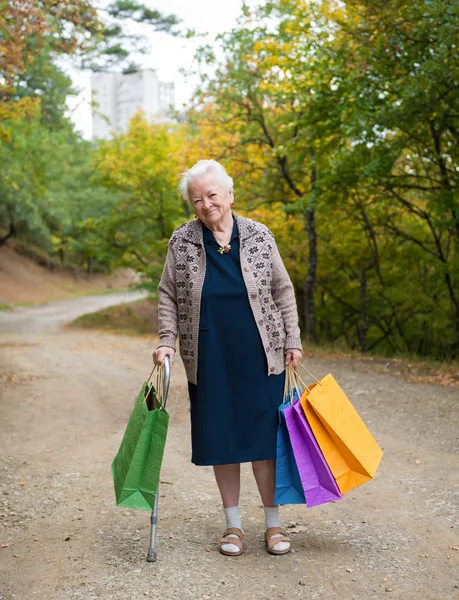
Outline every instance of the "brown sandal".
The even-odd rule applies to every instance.
[[[242,554],[243,538],[243,533],[241,529],[237,528],[228,528],[224,533],[222,537],[219,541],[220,545],[220,552],[227,556],[237,556]],[[222,549],[223,545],[227,544],[233,544],[235,545],[240,549],[236,552],[229,552]],[[233,537],[229,538],[227,536],[234,533],[237,537]]]
[[[289,553],[291,548],[283,550],[275,550],[274,546],[280,542],[286,542],[290,544],[291,540],[290,539],[282,528],[278,527],[273,527],[267,529],[265,533],[265,540],[267,545],[267,549],[270,554],[277,555],[281,555]],[[271,537],[277,534],[281,534],[282,537]]]

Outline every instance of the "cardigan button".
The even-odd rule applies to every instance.
[[[270,347],[268,345],[265,349],[266,352],[269,352],[270,351]]]
[[[270,370],[271,373],[274,372],[275,368],[273,367],[271,367]]]
[[[260,326],[263,325],[264,322],[263,319],[260,319],[258,322],[258,323]]]
[[[257,298],[257,294],[255,293],[251,293],[250,295],[251,299],[255,299]]]
[[[244,267],[244,272],[249,272],[249,268],[248,267]]]

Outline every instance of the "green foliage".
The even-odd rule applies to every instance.
[[[94,180],[117,199],[108,215],[87,219],[82,226],[85,232],[84,240],[91,243],[94,253],[107,259],[113,267],[127,267],[135,269],[142,275],[142,285],[155,295],[167,248],[168,240],[173,230],[184,214],[184,207],[176,192],[177,162],[175,157],[178,149],[173,135],[168,126],[149,124],[140,114],[133,118],[126,133],[116,136],[113,140],[101,142],[95,157],[97,173]]]
[[[307,293],[305,317],[317,319],[317,338],[345,342],[351,347],[390,354],[398,352],[419,353],[443,358],[459,356],[459,167],[458,160],[459,70],[457,4],[453,0],[428,2],[401,0],[389,10],[386,3],[353,0],[345,5],[337,2],[278,0],[253,7],[246,5],[237,27],[219,38],[223,55],[218,61],[211,47],[202,48],[196,57],[202,68],[204,84],[196,98],[198,111],[191,116],[199,128],[210,127],[221,143],[217,150],[236,176],[236,196],[248,210],[281,201],[285,212],[304,222],[309,244],[304,244],[305,233],[295,229],[282,249],[286,256],[293,252],[307,271],[289,266],[298,294],[300,313]],[[276,211],[267,211],[265,222],[273,228],[279,217]]]
[[[13,235],[27,243],[36,244],[63,263],[85,264],[89,273],[94,269],[107,269],[113,262],[113,249],[99,236],[99,226],[128,195],[121,187],[105,185],[95,167],[93,146],[76,134],[66,115],[66,97],[73,93],[70,80],[56,65],[55,58],[61,54],[73,54],[95,68],[115,64],[122,65],[134,49],[139,52],[143,38],[126,34],[126,20],[135,21],[155,30],[177,34],[178,19],[172,15],[165,15],[137,2],[115,1],[101,12],[101,21],[97,16],[96,8],[85,0],[64,0],[58,4],[50,2],[29,3],[22,0],[11,2],[6,0],[0,17],[0,247]],[[131,60],[130,69],[136,69]],[[159,243],[162,253],[164,243]]]
[[[91,162],[91,144],[80,139],[68,126],[50,130],[44,127],[39,114],[35,120],[20,120],[9,126],[12,141],[0,143],[0,221],[5,229],[13,229],[16,236],[25,242],[38,245],[61,261],[80,263],[88,258],[86,248],[81,239],[81,219],[104,215],[115,200],[103,187],[91,184],[90,179],[94,172]],[[100,267],[106,264],[101,256]]]

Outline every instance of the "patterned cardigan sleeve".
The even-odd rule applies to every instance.
[[[175,257],[173,247],[169,244],[167,256],[158,289],[158,317],[159,343],[158,347],[165,346],[176,350],[176,340],[178,333],[178,317],[175,278]]]
[[[302,349],[301,337],[298,322],[298,314],[296,300],[293,285],[288,274],[281,257],[276,244],[273,239],[272,260],[273,269],[272,278],[272,295],[274,302],[280,311],[283,319],[286,333],[285,349]]]

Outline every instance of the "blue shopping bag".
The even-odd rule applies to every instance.
[[[274,500],[275,504],[306,504],[303,487],[294,456],[285,419],[284,410],[291,405],[289,394],[284,403],[279,407],[278,411],[279,421],[277,433],[276,469],[275,482],[275,491]],[[298,398],[297,390],[294,390],[294,399]]]

